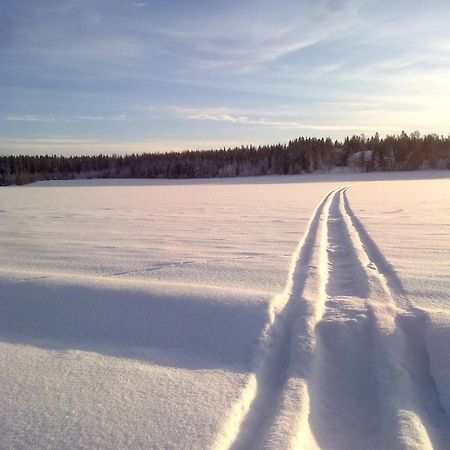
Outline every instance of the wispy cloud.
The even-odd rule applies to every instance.
[[[282,130],[305,130],[330,131],[345,131],[354,132],[359,130],[374,131],[379,131],[381,128],[383,131],[396,130],[396,127],[387,125],[360,124],[356,125],[354,123],[350,124],[317,124],[298,121],[286,120],[275,120],[263,117],[251,117],[247,115],[238,115],[228,108],[189,108],[174,106],[167,109],[173,112],[176,116],[190,120],[220,122],[251,126],[264,127]]]
[[[127,121],[130,119],[124,114],[118,114],[120,115],[106,116],[98,116],[84,115],[74,116],[70,119],[81,121],[107,121],[118,122]]]
[[[29,114],[24,114],[22,115],[13,115],[5,117],[5,120],[9,122],[29,122],[46,123],[50,123],[55,121],[55,118],[53,117],[31,115]]]
[[[5,117],[4,120],[8,122],[14,122],[49,123],[58,122],[67,123],[71,123],[83,121],[110,121],[115,122],[128,120],[126,115],[102,116],[81,115],[67,116],[50,116],[42,115],[44,116],[29,114],[22,114],[18,115],[10,115]]]
[[[218,14],[213,13],[197,17],[188,16],[184,19],[177,18],[174,27],[165,27],[153,26],[152,31],[158,33],[170,42],[182,43],[181,49],[189,48],[189,61],[202,69],[227,69],[239,72],[245,72],[289,54],[309,47],[351,28],[357,18],[359,3],[353,0],[344,0],[337,2],[333,0],[320,0],[313,2],[290,2],[283,8],[272,0],[252,1],[241,4],[239,8],[231,7],[224,15],[222,10],[217,10]]]
[[[261,144],[265,142],[252,139],[186,139],[177,140],[177,139],[120,140],[83,138],[71,136],[55,136],[24,138],[12,138],[0,136],[0,154],[10,154],[14,155],[23,154],[62,154],[66,155],[103,154],[114,154],[177,151],[211,149],[215,149],[238,146],[245,144]]]

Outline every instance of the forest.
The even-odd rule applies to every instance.
[[[301,137],[290,141],[286,144],[278,144],[258,146],[245,146],[210,150],[116,155],[65,156],[53,155],[40,155],[0,156],[0,185],[21,185],[42,180],[96,178],[202,178],[297,174],[317,172],[328,172],[337,167],[347,167],[353,171],[407,171],[425,169],[450,169],[450,135],[446,137],[433,134],[421,136],[419,132],[408,134],[403,132],[399,135],[394,135],[381,138],[378,133],[370,137],[363,135],[348,137],[341,141],[334,141],[329,138],[309,138]]]

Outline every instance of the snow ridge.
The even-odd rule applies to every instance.
[[[426,337],[427,317],[425,313],[414,308],[407,298],[401,283],[395,273],[350,207],[345,187],[328,193],[316,209],[307,230],[294,253],[285,292],[276,302],[264,333],[258,365],[242,397],[236,404],[216,444],[216,448],[247,449],[293,448],[342,450],[355,449],[447,449],[450,441],[450,420],[440,401],[439,393],[430,368]]]

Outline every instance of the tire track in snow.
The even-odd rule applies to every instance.
[[[284,293],[274,302],[269,313],[269,321],[263,333],[260,353],[257,357],[255,373],[251,377],[239,401],[234,405],[224,426],[213,447],[217,449],[256,449],[265,446],[265,441],[269,441],[272,428],[279,417],[280,408],[287,398],[302,396],[301,404],[307,406],[307,396],[306,383],[289,390],[291,395],[285,396],[285,384],[289,383],[294,365],[291,357],[302,360],[302,369],[308,365],[307,361],[311,355],[314,337],[313,331],[316,319],[321,313],[316,301],[322,278],[326,273],[320,265],[324,263],[318,257],[324,251],[316,248],[325,241],[319,236],[325,232],[329,206],[337,191],[330,191],[317,207],[302,238],[293,254],[287,283]],[[296,427],[299,422],[299,406],[295,405],[294,418],[290,413],[287,420]],[[301,336],[303,352],[299,352],[293,340],[293,336]],[[313,302],[300,301],[308,292]]]
[[[450,449],[450,421],[439,400],[439,393],[431,374],[425,339],[426,316],[415,308],[407,298],[400,280],[352,211],[344,189],[334,196],[330,205],[327,226],[327,278],[325,290],[325,310],[316,327],[316,338],[311,371],[307,380],[310,402],[309,429],[303,430],[314,435],[315,442],[320,448],[333,450],[368,449]],[[297,448],[310,448],[296,439]]]
[[[256,372],[250,380],[240,400],[234,407],[214,448],[251,449],[265,448],[278,449],[284,448],[344,450],[359,449],[450,449],[450,420],[439,401],[439,393],[431,375],[425,339],[426,316],[409,302],[399,279],[351,209],[345,192],[346,187],[329,193],[317,207],[308,228],[293,257],[287,285],[284,293],[275,305],[265,332]]]
[[[333,198],[329,213],[326,254],[328,275],[325,291],[326,297],[324,314],[316,327],[316,342],[311,372],[308,382],[311,402],[309,422],[318,446],[323,449],[344,450],[381,447],[370,444],[375,442],[381,425],[381,415],[375,374],[373,323],[367,304],[370,288],[368,279],[349,234],[341,209],[343,190]]]
[[[316,328],[317,337],[312,370],[308,385],[311,399],[309,423],[320,448],[333,450],[368,449],[448,449],[450,441],[450,423],[439,402],[439,395],[430,373],[428,356],[426,352],[424,317],[415,310],[406,296],[400,280],[350,208],[345,189],[333,199],[329,213],[327,254],[328,264],[325,311]]]

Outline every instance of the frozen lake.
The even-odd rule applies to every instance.
[[[325,449],[390,448],[450,448],[450,180],[448,171],[352,175],[320,175],[196,181],[94,180],[37,183],[27,186],[0,189],[0,399],[0,448],[258,448],[321,448]]]

